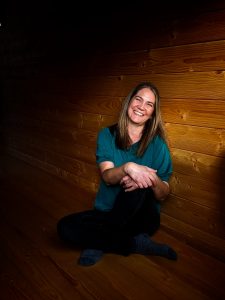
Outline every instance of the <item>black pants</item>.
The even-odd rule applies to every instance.
[[[132,241],[132,237],[140,233],[148,233],[151,237],[159,227],[160,223],[160,216],[155,204],[156,200],[151,189],[138,189],[131,192],[125,192],[122,190],[117,197],[113,209],[108,212],[104,212],[96,210],[91,210],[75,213],[64,217],[57,223],[57,230],[61,239],[75,246],[79,246],[86,248],[100,249],[106,252],[116,253],[128,255],[130,252]]]

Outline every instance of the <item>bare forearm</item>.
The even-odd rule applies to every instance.
[[[121,183],[121,180],[127,175],[137,184],[139,188],[146,188],[152,186],[152,182],[151,181],[152,177],[156,172],[156,171],[146,166],[136,164],[136,163],[132,162],[128,162],[116,168],[112,162],[104,162],[100,164],[100,168],[102,177],[106,184],[111,185]]]
[[[157,182],[158,183],[154,186],[152,186],[152,189],[157,200],[161,201],[165,200],[165,199],[168,195],[170,191],[168,183],[165,182],[160,179],[158,179]]]
[[[113,167],[105,170],[102,174],[102,178],[105,182],[106,184],[111,185],[117,184],[120,183],[121,179],[126,175],[125,169],[125,165],[127,164],[125,164],[118,167]]]
[[[169,193],[169,185],[161,180],[157,175],[155,170],[152,169],[145,166],[142,166],[132,162],[128,162],[116,168],[112,162],[103,162],[100,167],[102,178],[107,185],[123,184],[125,190],[130,191],[137,188],[146,188],[151,187],[153,191],[155,196],[159,201],[163,201]]]

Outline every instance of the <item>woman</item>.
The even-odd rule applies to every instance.
[[[135,87],[126,98],[121,111],[118,123],[110,127],[102,129],[98,135],[96,156],[101,176],[100,186],[95,201],[94,209],[69,215],[60,220],[57,227],[59,236],[64,240],[74,245],[78,245],[84,248],[79,259],[79,265],[92,265],[99,261],[104,253],[111,252],[126,255],[133,253],[148,255],[158,255],[174,260],[178,259],[175,251],[167,245],[157,243],[148,238],[156,232],[160,225],[160,203],[169,195],[169,186],[168,181],[172,171],[172,164],[170,154],[166,142],[160,111],[160,100],[158,90],[152,83],[144,82]]]

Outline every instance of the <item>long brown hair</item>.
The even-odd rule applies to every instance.
[[[137,152],[137,156],[142,156],[152,139],[157,135],[161,136],[161,137],[166,143],[166,138],[160,111],[160,98],[158,90],[151,82],[142,82],[132,89],[125,99],[121,110],[118,122],[116,133],[116,143],[119,148],[124,150],[129,148],[131,144],[131,140],[128,133],[128,120],[129,122],[128,113],[128,109],[132,99],[141,89],[146,88],[150,89],[154,93],[155,97],[154,111],[151,118],[145,124],[144,128],[140,142]]]

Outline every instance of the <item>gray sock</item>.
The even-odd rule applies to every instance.
[[[143,233],[138,235],[133,238],[132,252],[141,254],[146,255],[153,255],[165,257],[171,260],[177,260],[177,253],[169,246],[165,244],[162,244],[152,241],[147,234]]]
[[[93,265],[101,259],[103,255],[103,251],[102,250],[92,249],[87,249],[83,250],[78,261],[79,264],[83,266],[89,266]]]

